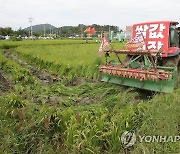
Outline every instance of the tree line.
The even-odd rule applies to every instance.
[[[109,32],[109,30],[112,31],[116,32],[115,33],[120,30],[119,29],[117,26],[107,25],[102,25],[104,26],[95,24],[89,25],[80,24],[77,26],[65,26],[58,28],[58,32],[61,34],[59,35],[63,37],[76,36],[74,35],[85,36],[86,38],[87,33],[84,33],[84,30],[88,27],[94,27],[96,31],[96,32],[93,36],[97,37],[99,33],[100,34],[102,32]]]
[[[49,32],[47,29],[46,32],[44,32],[44,30],[43,29],[38,31],[39,32],[33,32],[33,36],[39,37],[40,36],[44,36],[44,33],[47,35],[51,34],[53,36],[65,37],[76,36],[81,36],[86,37],[87,35],[87,33],[84,33],[84,30],[88,27],[94,27],[96,31],[96,33],[92,36],[96,37],[100,34],[102,33],[100,32],[105,32],[114,31],[115,34],[120,29],[116,26],[110,25],[99,25],[95,24],[89,25],[80,24],[77,26],[64,26],[54,29],[53,28],[53,32]],[[16,37],[20,36],[22,37],[29,36],[29,30],[25,30],[21,28],[17,29],[19,30],[14,30],[10,27],[6,27],[4,28],[0,28],[0,36],[16,36]]]

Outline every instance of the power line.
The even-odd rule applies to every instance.
[[[17,14],[12,13],[14,14],[12,14],[7,11],[0,9],[0,13],[1,13],[7,16],[11,17],[15,18],[13,17],[18,18],[25,19],[25,17],[23,17]],[[7,12],[8,12],[8,13],[7,14]]]

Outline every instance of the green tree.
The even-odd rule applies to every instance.
[[[22,30],[21,27],[16,31],[15,30],[15,35],[18,36],[28,36],[28,31]]]
[[[15,33],[14,32],[11,27],[7,27],[3,28],[0,28],[0,34],[4,36],[8,36],[7,35],[11,36]]]

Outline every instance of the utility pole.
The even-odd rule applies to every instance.
[[[44,40],[45,38],[46,32],[45,25],[44,23]]]
[[[31,35],[31,39],[33,39],[33,35],[32,26],[32,22],[33,18],[29,17],[31,18],[28,18],[31,26],[31,33],[30,31]]]
[[[29,38],[31,34],[30,26],[29,29]]]
[[[110,24],[109,26],[109,39],[111,34],[110,29]]]
[[[82,27],[82,23],[80,26],[81,36],[81,38],[83,38]]]
[[[51,24],[50,26],[50,39],[51,37]]]

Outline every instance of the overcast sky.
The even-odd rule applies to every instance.
[[[0,27],[11,27],[14,29],[25,28],[30,25],[28,18],[33,17],[33,25],[40,24],[48,23],[58,27],[64,26],[71,25],[75,26],[79,24],[92,25],[90,24],[110,25],[114,25],[118,26],[122,29],[124,29],[126,25],[131,25],[135,23],[141,22],[163,20],[171,20],[180,22],[180,0],[1,0],[0,9]]]

